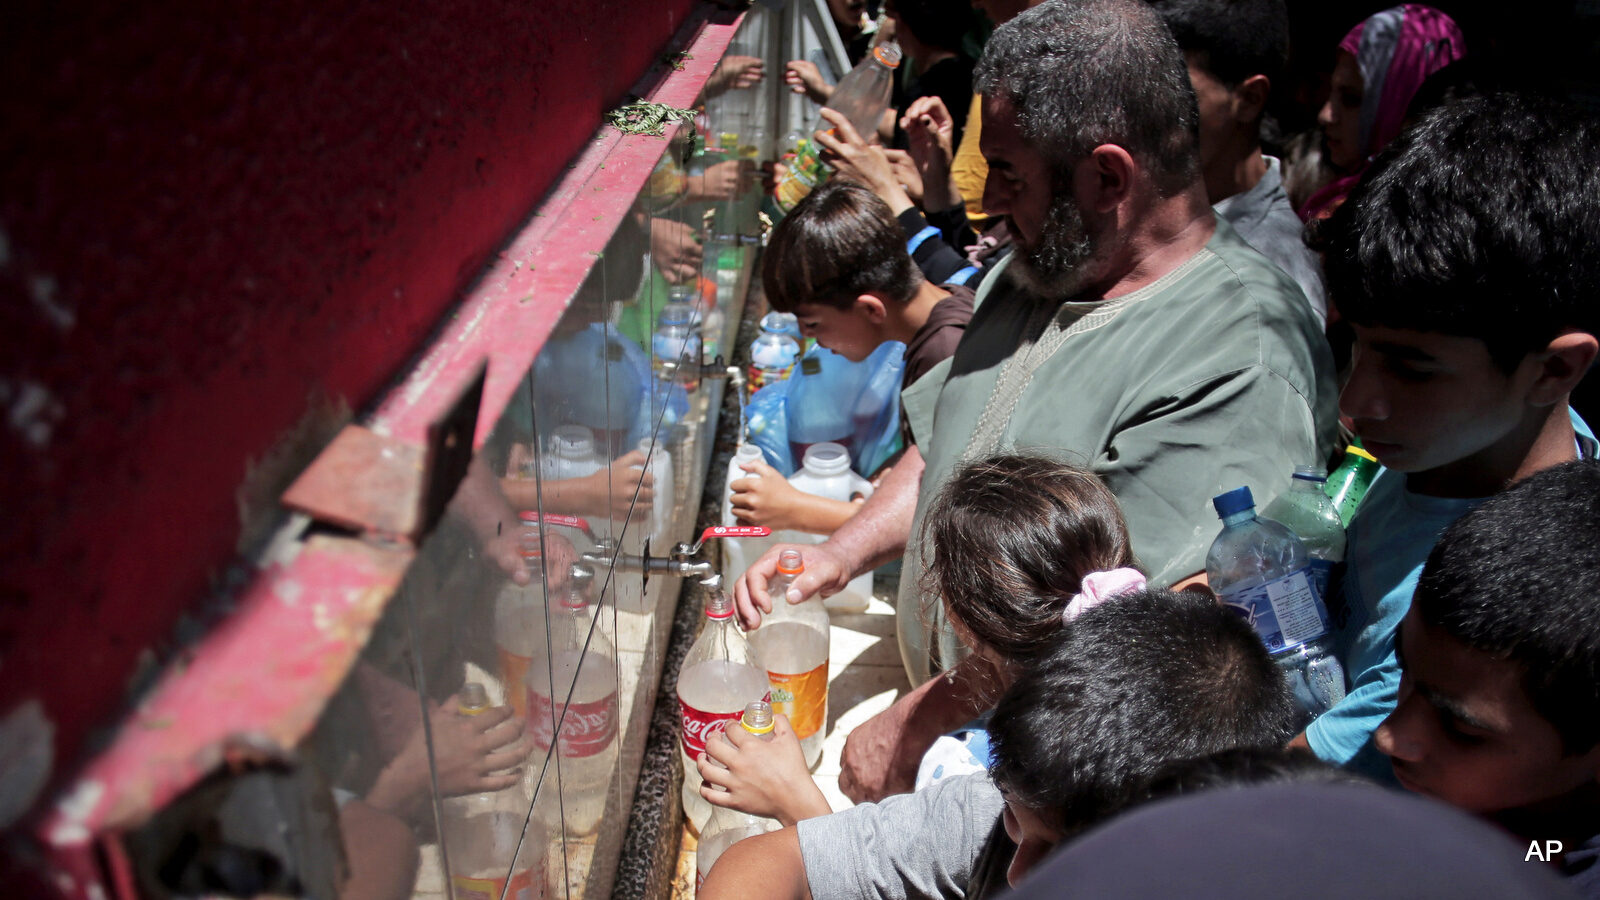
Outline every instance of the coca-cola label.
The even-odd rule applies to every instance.
[[[598,754],[613,742],[617,731],[617,697],[615,692],[599,700],[587,703],[574,702],[568,705],[563,718],[550,698],[529,689],[527,728],[539,750],[548,751],[554,743],[552,731],[559,718],[561,730],[558,752],[564,758],[580,758]]]
[[[728,713],[706,712],[690,706],[680,698],[680,716],[682,724],[682,739],[683,749],[690,759],[698,759],[699,755],[705,752],[706,740],[719,728],[724,728],[739,721],[743,712],[743,708]],[[760,700],[771,702],[770,690]]]

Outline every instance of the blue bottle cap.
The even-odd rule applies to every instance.
[[[1215,496],[1212,501],[1219,518],[1224,518],[1249,509],[1253,509],[1255,505],[1250,489],[1246,486],[1242,486]]]

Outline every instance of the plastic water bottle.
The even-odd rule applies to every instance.
[[[1303,543],[1310,558],[1311,581],[1319,597],[1326,603],[1332,567],[1345,559],[1345,533],[1334,505],[1324,492],[1326,477],[1324,470],[1314,466],[1299,466],[1293,472],[1289,491],[1283,493],[1262,511],[1261,516],[1288,527]]]
[[[1289,529],[1273,521],[1256,517],[1250,488],[1241,487],[1213,497],[1213,505],[1225,525],[1208,552],[1206,566],[1210,586],[1225,606],[1251,623],[1280,667],[1284,669],[1296,697],[1310,721],[1344,697],[1345,681],[1342,666],[1332,654],[1329,638],[1330,622],[1326,607],[1311,581],[1310,559],[1304,545]]]
[[[505,897],[543,897],[546,890],[546,856],[548,843],[544,825],[540,820],[525,821],[529,799],[520,783],[500,790],[447,798],[442,801],[440,831],[448,858],[449,874],[455,897],[476,900]],[[457,715],[479,716],[491,708],[483,684],[468,682],[460,691]]]
[[[849,454],[843,445],[833,442],[819,442],[805,449],[801,470],[789,478],[790,484],[803,492],[840,501],[849,501],[856,497],[869,497],[874,492],[871,483],[851,470]],[[843,591],[825,599],[825,606],[829,611],[856,613],[865,612],[872,598],[872,577],[870,572],[852,579]],[[782,531],[779,535],[781,542],[798,543],[822,543],[826,537],[795,531]]]
[[[751,344],[748,377],[749,390],[753,393],[766,385],[785,380],[793,373],[796,362],[800,355],[800,345],[795,339],[783,334],[763,331]]]
[[[815,593],[799,604],[788,603],[786,599],[789,588],[804,571],[803,555],[797,550],[785,550],[779,556],[777,576],[768,586],[773,611],[763,617],[759,627],[748,635],[750,643],[767,669],[774,711],[786,715],[800,742],[808,767],[815,768],[821,757],[828,706],[829,642],[830,618],[822,599]]]
[[[528,732],[539,754],[556,748],[562,802],[545,807],[560,818],[547,824],[570,835],[591,835],[598,828],[618,761],[618,718],[617,669],[613,645],[601,629],[592,627],[595,619],[588,595],[590,583],[586,570],[576,567],[550,612],[549,638],[550,646],[548,660],[535,660],[525,677]]]
[[[770,537],[729,537],[722,540],[722,574],[724,583],[732,583],[757,559],[778,542],[776,538]],[[741,479],[761,477],[759,473],[745,472],[742,464],[765,461],[763,451],[753,444],[741,443],[736,448],[730,462],[722,496],[721,524],[725,526],[736,526],[742,524],[734,516],[732,510],[732,483]]]
[[[1347,447],[1346,455],[1340,465],[1328,478],[1325,491],[1337,510],[1342,527],[1347,528],[1367,490],[1381,467],[1376,458],[1355,443]]]
[[[797,316],[792,313],[787,313],[774,310],[765,314],[759,322],[760,330],[765,333],[773,333],[788,336],[799,342],[802,338]]]
[[[548,502],[573,489],[562,483],[590,476],[607,468],[608,462],[597,446],[594,433],[583,425],[567,424],[553,429],[548,444],[547,452],[541,456],[540,465],[545,482],[543,488]],[[581,527],[561,525],[551,527],[571,541],[580,553],[593,548],[595,536],[585,533]],[[592,524],[596,530],[607,536],[608,519],[597,519]]]
[[[751,700],[771,701],[767,674],[735,622],[733,599],[720,587],[720,579],[714,578],[705,607],[706,620],[702,632],[684,660],[677,685],[680,713],[684,774],[682,798],[686,816],[697,834],[704,826],[713,808],[699,795],[702,782],[695,762],[705,749],[705,740],[712,728],[736,721]]]
[[[697,851],[696,891],[698,891],[715,863],[728,848],[744,838],[759,835],[775,829],[778,824],[775,820],[716,806],[701,834]],[[774,724],[774,711],[771,705],[761,701],[753,701],[747,705],[739,723],[746,732],[765,740],[771,740]]]
[[[698,328],[698,315],[692,303],[692,289],[673,288],[669,293],[670,300],[661,310],[656,331],[652,339],[652,361],[658,378],[678,383],[691,392],[699,386],[698,368],[702,354],[702,340]],[[688,302],[678,299],[680,292]]]

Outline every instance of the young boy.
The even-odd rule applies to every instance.
[[[1248,625],[1200,595],[1151,590],[1114,598],[1076,618],[1063,632],[1059,646],[1036,667],[1019,675],[997,707],[991,721],[995,763],[992,772],[953,776],[924,790],[824,816],[734,845],[718,862],[702,888],[701,897],[968,897],[992,895],[1007,877],[1014,883],[1058,842],[1144,798],[1149,777],[1170,763],[1235,747],[1279,746],[1292,728],[1294,709],[1283,679]]]
[[[1423,561],[1445,527],[1485,498],[1542,469],[1595,452],[1593,434],[1568,408],[1568,395],[1592,364],[1600,341],[1600,159],[1600,129],[1558,105],[1513,94],[1466,99],[1433,112],[1390,145],[1333,220],[1325,265],[1331,299],[1355,332],[1354,356],[1340,404],[1366,448],[1384,465],[1349,528],[1343,583],[1329,594],[1336,649],[1350,683],[1348,696],[1312,723],[1301,738],[1320,758],[1381,779],[1390,777],[1389,765],[1372,746],[1371,733],[1393,708],[1400,678],[1393,637],[1408,607]]]
[[[1403,671],[1397,707],[1376,731],[1376,746],[1390,758],[1400,785],[1488,818],[1523,839],[1527,858],[1555,863],[1583,897],[1600,898],[1600,587],[1600,463],[1578,460],[1533,475],[1452,524],[1430,555],[1396,642]]]
[[[830,179],[799,204],[773,231],[765,252],[762,275],[766,298],[772,309],[797,315],[802,334],[853,362],[863,361],[885,341],[906,343],[903,386],[908,386],[952,354],[973,312],[973,290],[959,285],[935,286],[924,279],[906,250],[904,233],[886,204],[868,189],[842,179]],[[828,535],[853,514],[857,504],[812,497],[790,487],[780,474],[761,462],[745,468],[762,477],[733,482],[732,509],[741,522]]]

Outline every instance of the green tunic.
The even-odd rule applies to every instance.
[[[924,569],[916,545],[925,509],[958,464],[1002,452],[1041,452],[1088,468],[1101,477],[1119,500],[1131,532],[1134,551],[1154,584],[1166,586],[1203,569],[1206,552],[1220,525],[1208,502],[1221,491],[1248,484],[1262,507],[1288,486],[1293,466],[1327,461],[1337,433],[1337,395],[1331,355],[1317,322],[1295,283],[1220,222],[1207,246],[1161,280],[1130,294],[1096,302],[1048,301],[1029,293],[1007,275],[1008,259],[985,279],[974,316],[954,356],[903,393],[907,415],[926,463],[900,588],[898,626],[903,657],[914,684],[964,655],[937,603],[927,602],[915,588]]]

